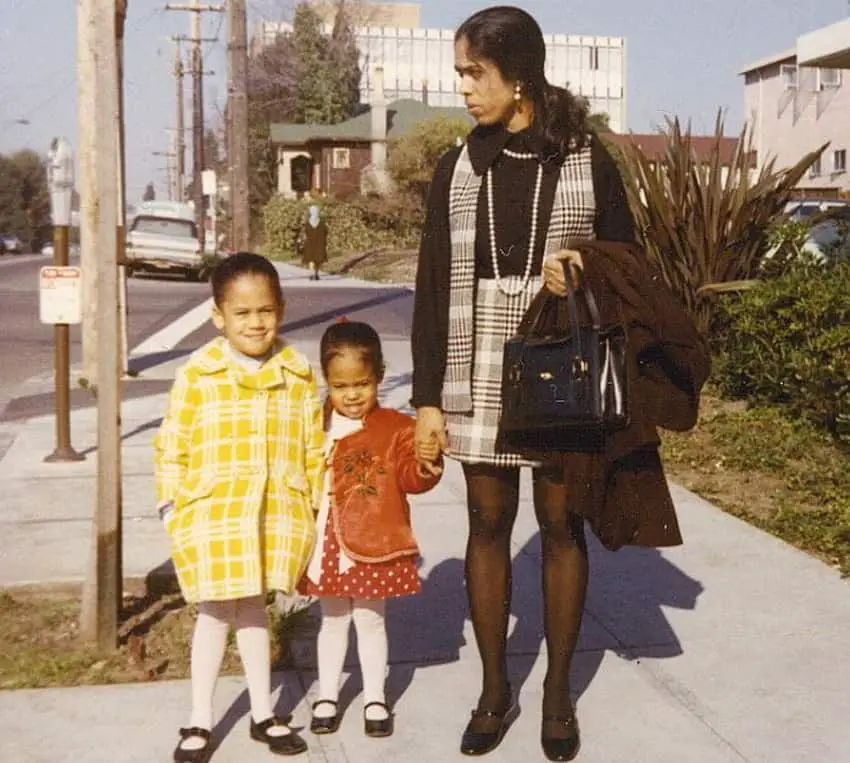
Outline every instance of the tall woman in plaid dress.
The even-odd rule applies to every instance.
[[[200,607],[191,652],[192,713],[173,756],[176,762],[207,761],[211,753],[210,735],[213,719],[213,693],[231,626],[236,632],[236,640],[246,677],[251,707],[250,736],[278,754],[291,755],[306,751],[306,743],[272,712],[270,682],[270,649],[264,598],[269,590],[292,592],[308,563],[315,536],[314,504],[318,497],[323,458],[322,416],[315,377],[306,359],[291,347],[276,341],[284,306],[278,272],[267,259],[251,253],[236,253],[221,263],[212,274],[213,320],[223,335],[198,350],[178,372],[167,411],[156,440],[156,477],[159,511],[171,540],[172,556],[184,598]]]
[[[561,294],[565,293],[561,260],[581,266],[580,253],[565,248],[571,239],[633,240],[633,224],[616,164],[588,126],[586,106],[566,90],[550,85],[544,76],[545,44],[539,26],[530,15],[516,7],[492,7],[476,13],[461,25],[455,37],[455,63],[466,104],[477,123],[465,144],[442,157],[432,181],[418,267],[412,340],[414,366],[412,403],[417,409],[417,443],[426,444],[437,438],[447,453],[462,463],[467,486],[469,525],[466,572],[470,610],[483,669],[482,692],[461,740],[461,752],[472,755],[487,753],[502,740],[513,703],[506,667],[506,640],[511,588],[510,537],[518,509],[519,467],[533,466],[534,504],[542,539],[544,611],[548,664],[543,690],[541,744],[550,760],[570,760],[578,753],[579,737],[569,693],[569,671],[583,613],[588,563],[582,520],[569,510],[563,477],[497,447],[503,346],[542,284]]]

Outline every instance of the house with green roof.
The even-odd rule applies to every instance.
[[[416,100],[402,99],[385,104],[378,102],[363,106],[361,113],[346,121],[334,125],[277,123],[270,125],[270,136],[278,156],[278,192],[287,197],[296,197],[309,191],[343,198],[369,191],[388,192],[389,188],[385,170],[387,143],[408,131],[417,123],[440,117],[471,119],[464,107],[434,107]]]

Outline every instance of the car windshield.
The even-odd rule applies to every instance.
[[[196,225],[191,221],[173,218],[168,218],[141,216],[133,221],[132,231],[138,233],[153,234],[175,238],[196,238]]]

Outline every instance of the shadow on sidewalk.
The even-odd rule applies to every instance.
[[[585,692],[593,680],[608,650],[623,659],[634,660],[650,655],[657,659],[680,656],[684,649],[664,613],[666,607],[693,610],[704,588],[700,582],[690,577],[666,559],[657,548],[626,547],[614,552],[604,550],[588,530],[590,561],[589,580],[582,631],[573,665],[571,690],[575,701]],[[508,655],[529,658],[515,661],[511,679],[516,692],[520,691],[528,679],[545,642],[541,577],[542,558],[539,533],[531,538],[514,560],[514,582],[512,610],[516,623],[508,639]],[[526,574],[517,574],[518,564],[524,554],[529,558],[523,566]]]
[[[635,660],[651,654],[654,658],[678,657],[684,649],[664,613],[665,607],[694,610],[704,586],[678,569],[656,549],[630,547],[607,553],[589,533],[590,575],[583,627],[572,674],[572,694],[577,700],[591,684],[608,650],[625,660]],[[388,702],[395,705],[412,683],[416,670],[457,661],[465,639],[463,633],[468,611],[462,558],[450,558],[438,564],[423,581],[421,595],[388,602],[387,620],[391,666],[388,681]],[[544,646],[540,540],[537,532],[513,559],[512,627],[506,644],[511,663],[511,682],[517,694],[524,687]],[[359,692],[360,682],[357,669],[344,688],[346,705]]]

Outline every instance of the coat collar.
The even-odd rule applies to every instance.
[[[546,149],[542,136],[532,127],[526,129],[516,133],[510,133],[500,124],[489,126],[476,126],[467,137],[467,143],[470,160],[476,175],[482,175],[493,165],[503,150],[507,147],[520,152],[534,152],[544,160]],[[545,170],[560,169],[558,162],[541,161]]]
[[[199,371],[204,374],[214,374],[236,365],[227,350],[226,341],[223,337],[218,337],[200,349],[194,358],[194,362]],[[296,350],[285,342],[255,375],[261,374],[269,368],[287,370],[301,377],[308,377],[311,373],[311,367],[304,357]]]

